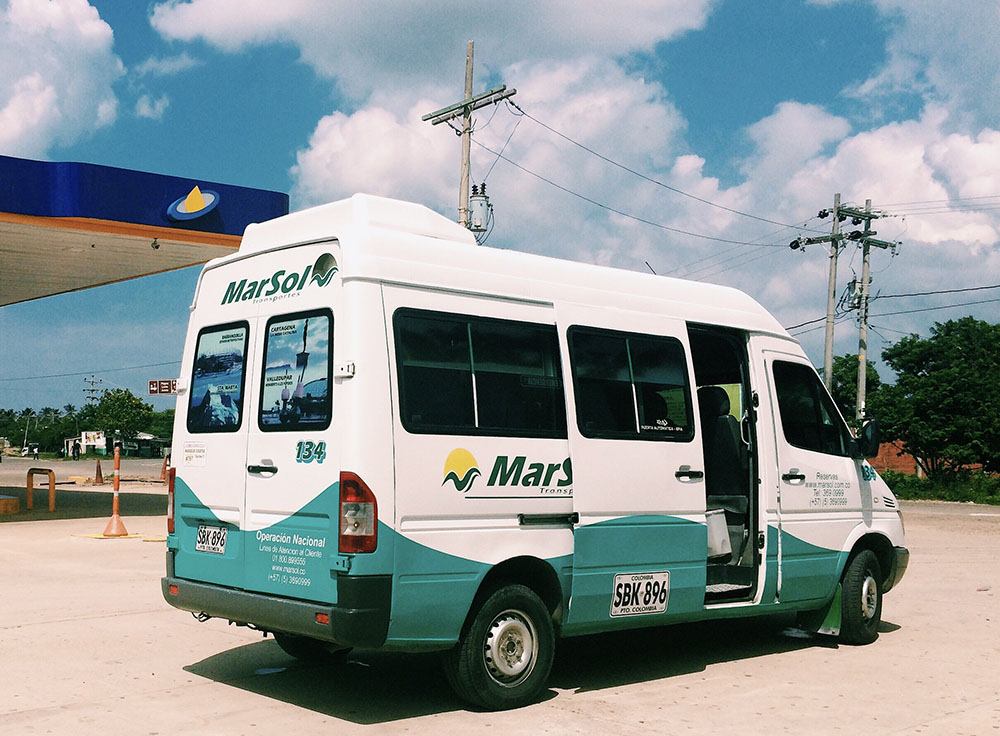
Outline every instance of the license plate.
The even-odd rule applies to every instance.
[[[630,616],[662,613],[666,610],[669,594],[669,571],[623,574],[615,574],[612,594],[612,603],[610,613],[612,617]]]
[[[195,547],[196,551],[207,552],[217,554],[224,554],[226,545],[228,530],[227,528],[204,524],[199,524]]]

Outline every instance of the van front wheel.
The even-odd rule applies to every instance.
[[[449,682],[458,695],[472,704],[494,710],[517,708],[533,702],[546,684],[554,656],[554,630],[549,612],[536,594],[524,585],[509,585],[496,590],[485,599],[464,631],[456,647],[445,655],[445,670]]]
[[[882,607],[882,576],[878,559],[871,550],[862,550],[850,562],[843,576],[841,640],[849,644],[869,644],[877,639]]]

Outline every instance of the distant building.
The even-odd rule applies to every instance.
[[[64,456],[69,458],[72,454],[73,444],[79,441],[81,455],[89,453],[101,454],[102,455],[107,454],[107,447],[106,438],[104,432],[96,431],[90,431],[88,432],[83,432],[78,436],[70,437],[64,439]]]
[[[106,437],[106,453],[113,456],[115,443],[118,443],[123,457],[132,457],[161,458],[169,454],[169,447],[171,442],[170,438],[158,438],[148,433],[138,432],[133,439],[124,439],[118,434],[112,437]]]
[[[915,457],[903,451],[901,442],[885,442],[880,445],[878,457],[868,459],[872,467],[879,473],[889,470],[909,475],[916,475],[923,478],[924,473],[918,464]]]

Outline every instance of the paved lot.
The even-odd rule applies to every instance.
[[[102,541],[77,535],[101,533],[105,519],[64,519],[0,524],[0,734],[181,734],[354,733],[653,734],[1000,734],[1000,508],[924,503],[904,505],[912,560],[901,586],[886,597],[883,630],[875,645],[851,648],[771,622],[716,623],[563,641],[545,701],[522,710],[498,714],[469,711],[448,690],[435,657],[361,652],[334,670],[302,665],[286,656],[270,638],[214,620],[203,624],[163,603],[158,590],[165,549],[162,539],[163,517],[123,515],[129,532],[146,537]]]

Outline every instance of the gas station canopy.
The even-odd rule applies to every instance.
[[[196,265],[236,250],[246,225],[288,214],[288,194],[83,163],[38,161],[0,156],[0,306]]]

